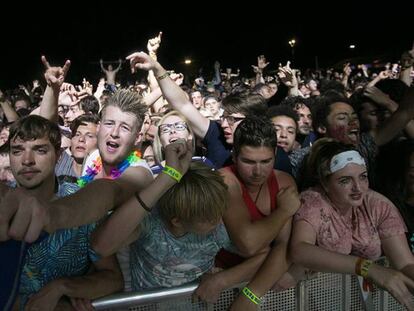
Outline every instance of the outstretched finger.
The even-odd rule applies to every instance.
[[[71,61],[70,60],[66,60],[66,61],[62,69],[63,71],[63,75],[64,73],[65,77],[70,67],[71,63]]]
[[[46,69],[49,69],[51,67],[49,63],[44,55],[42,55],[41,58],[41,60]]]
[[[162,32],[162,31],[160,31],[158,35],[159,42],[160,40],[161,42]]]

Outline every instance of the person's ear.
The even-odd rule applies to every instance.
[[[327,131],[326,127],[321,125],[322,126],[318,126],[317,131],[319,134],[325,135]]]
[[[143,138],[143,134],[140,130],[137,134],[135,141],[135,143],[133,144],[138,145],[141,141],[142,143]]]

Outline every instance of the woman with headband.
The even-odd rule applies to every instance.
[[[410,250],[405,237],[406,227],[396,207],[385,197],[369,188],[367,169],[364,159],[353,147],[328,139],[320,139],[313,147],[307,163],[307,176],[312,176],[314,186],[301,193],[302,205],[295,216],[291,244],[290,254],[294,262],[315,271],[351,274],[356,274],[387,290],[402,304],[410,310],[414,310],[414,306],[409,289],[414,290],[414,257]],[[380,257],[383,252],[391,264],[392,268],[388,268],[378,265],[372,262]]]

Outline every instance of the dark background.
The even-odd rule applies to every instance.
[[[318,7],[298,3],[288,8],[279,7],[278,3],[266,3],[252,2],[248,5],[238,3],[225,5],[211,2],[176,3],[171,9],[161,2],[153,2],[151,6],[144,6],[116,3],[85,4],[65,3],[63,7],[54,4],[14,7],[2,12],[2,47],[0,89],[8,88],[42,78],[43,67],[39,59],[42,54],[46,55],[52,65],[63,65],[65,59],[70,59],[72,64],[67,80],[78,84],[84,76],[95,84],[100,75],[99,58],[107,61],[125,57],[132,52],[146,49],[146,41],[163,30],[163,36],[158,59],[166,68],[196,75],[200,67],[207,76],[216,60],[220,61],[223,67],[240,68],[244,76],[252,75],[250,65],[255,64],[257,55],[264,54],[270,62],[269,69],[276,69],[277,64],[292,58],[292,51],[288,41],[294,37],[297,41],[294,51],[294,68],[315,68],[315,59],[320,67],[334,66],[345,59],[361,57],[354,62],[366,63],[376,60],[397,61],[403,51],[411,48],[414,38],[414,19],[411,6],[395,3],[382,7],[374,5],[363,8],[349,2],[335,3],[335,8],[328,3]],[[123,82],[134,79],[130,74],[126,62],[119,76]],[[183,64],[184,58],[191,58],[193,62],[189,67]],[[356,44],[355,50],[348,49],[350,44]],[[235,5],[239,6],[237,14]]]

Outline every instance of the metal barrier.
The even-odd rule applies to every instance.
[[[405,310],[388,292],[375,288],[366,302],[364,302],[357,277],[348,275],[324,273],[318,273],[299,283],[297,287],[278,293],[270,291],[264,298],[259,310],[314,311],[352,311],[363,310],[394,311]],[[191,295],[197,287],[197,283],[191,283],[180,287],[137,293],[122,293],[105,297],[94,301],[93,306],[98,310],[123,310],[136,311],[209,310],[222,311],[227,310],[240,291],[240,287],[227,290],[222,293],[218,302],[214,305],[201,302],[192,303]]]

